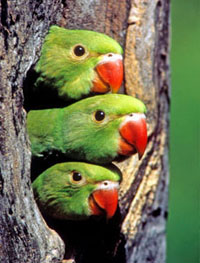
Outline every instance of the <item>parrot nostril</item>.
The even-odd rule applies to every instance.
[[[132,113],[128,116],[133,117],[135,115]]]
[[[108,186],[108,182],[104,182],[104,185],[107,186]]]
[[[112,57],[114,55],[110,53],[109,55],[108,53],[108,57]]]

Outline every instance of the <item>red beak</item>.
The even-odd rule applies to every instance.
[[[93,87],[92,91],[94,92],[103,93],[107,92],[111,90],[113,93],[117,93],[122,83],[123,77],[123,69],[122,56],[118,54],[108,53],[110,54],[106,54],[96,67],[97,74],[93,82]]]
[[[120,140],[120,147],[119,154],[128,156],[133,154],[138,151],[139,159],[143,156],[143,155],[147,145],[147,127],[145,119],[146,119],[144,114],[142,113],[131,113],[125,120],[122,124],[120,128],[120,134],[122,137]]]
[[[102,215],[102,214],[106,213],[106,216],[108,219],[112,217],[115,213],[117,208],[118,202],[118,192],[116,188],[111,188],[113,189],[101,189],[94,191],[89,200],[91,210],[93,215]]]

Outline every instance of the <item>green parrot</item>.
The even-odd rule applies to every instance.
[[[50,30],[45,39],[42,49],[40,58],[35,68],[39,76],[36,82],[36,89],[43,86],[56,90],[58,97],[64,100],[73,99],[77,100],[92,93],[105,93],[109,91],[116,93],[119,89],[121,85],[123,77],[122,50],[121,46],[113,39],[101,33],[85,30],[69,30],[56,26],[51,26]]]
[[[27,119],[27,129],[31,143],[32,155],[40,157],[48,156],[56,152],[63,154],[67,157],[77,160],[88,161],[94,163],[108,163],[121,156],[129,156],[137,152],[141,158],[145,150],[147,142],[147,128],[144,114],[146,109],[143,103],[139,100],[131,96],[119,94],[107,94],[87,98],[70,105],[70,106],[63,108],[29,111]]]
[[[66,220],[67,219],[74,220],[85,219],[92,215],[101,216],[99,215],[104,215],[109,219],[115,214],[118,202],[118,189],[121,178],[121,172],[115,165],[101,166],[80,162],[67,162],[57,164],[51,167],[38,176],[36,180],[32,184],[35,198],[42,213],[53,218]]]

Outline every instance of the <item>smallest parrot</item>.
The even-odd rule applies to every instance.
[[[56,219],[69,220],[81,220],[86,219],[92,215],[99,216],[105,215],[108,220],[115,214],[118,203],[118,189],[122,176],[120,170],[112,164],[105,166],[101,166],[80,162],[67,162],[57,164],[51,167],[38,176],[32,184],[34,195],[40,209],[43,214]]]

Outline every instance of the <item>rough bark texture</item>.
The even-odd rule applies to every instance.
[[[45,1],[44,5],[41,1],[11,1],[1,0],[1,33],[0,38],[1,48],[0,55],[1,59],[0,96],[0,212],[0,262],[5,263],[10,262],[14,263],[21,262],[58,262],[62,257],[64,251],[64,247],[63,243],[57,234],[49,229],[44,222],[38,210],[34,201],[30,185],[30,151],[25,126],[26,115],[23,109],[23,98],[22,83],[30,66],[34,63],[38,56],[43,38],[49,27],[49,17],[55,17],[60,5],[60,1]]]
[[[136,163],[137,159],[135,156],[121,165],[124,171],[124,180],[121,186],[121,195],[120,202],[121,212],[124,217],[121,230],[127,241],[125,246],[126,248],[127,262],[165,262],[166,254],[166,248],[165,231],[167,214],[168,180],[168,135],[169,87],[169,60],[169,2],[165,0],[161,1],[132,1],[131,9],[129,14],[126,40],[125,65],[125,80],[127,93],[143,100],[147,106],[148,135],[149,139],[148,146],[142,160]]]
[[[118,232],[108,254],[114,259],[108,262],[133,263],[143,263],[148,262],[161,263],[165,262],[165,226],[167,214],[168,164],[168,122],[169,100],[168,54],[169,18],[169,0],[129,0],[125,1],[85,0],[53,0],[29,1],[21,0],[15,1],[1,0],[1,31],[0,40],[1,46],[0,123],[0,262],[37,262],[60,262],[64,253],[63,244],[55,232],[48,229],[36,207],[30,187],[30,151],[25,128],[25,121],[26,115],[23,109],[23,101],[22,86],[27,72],[38,58],[42,42],[50,24],[57,24],[69,28],[77,28],[90,29],[105,33],[118,40],[125,49],[125,90],[128,94],[138,97],[146,103],[148,110],[147,116],[149,139],[148,147],[142,160],[138,161],[137,155],[117,165],[123,170],[123,180],[120,190],[120,208],[117,228]],[[76,263],[89,262],[80,258]],[[110,226],[117,223],[113,220]],[[96,257],[92,262],[97,262]]]

